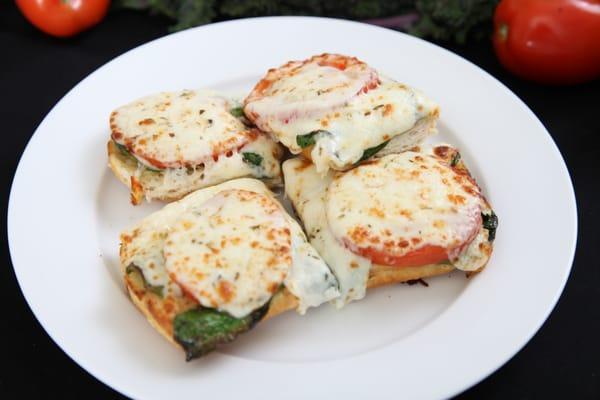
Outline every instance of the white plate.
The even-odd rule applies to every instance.
[[[460,57],[419,39],[368,25],[331,19],[286,17],[253,19],[215,24],[171,35],[134,49],[97,70],[73,89],[54,107],[35,132],[20,162],[12,187],[8,217],[10,248],[16,275],[31,309],[56,343],[74,360],[99,379],[122,393],[138,398],[194,397],[303,398],[343,394],[348,398],[364,398],[370,394],[382,398],[439,398],[454,395],[484,378],[514,355],[541,326],[556,302],[568,277],[576,242],[576,211],[573,189],[562,158],[543,125],[519,99],[495,79]],[[232,91],[247,90],[268,68],[325,51],[356,55],[392,77],[418,87],[442,105],[439,139],[459,146],[466,161],[493,204],[500,220],[495,252],[486,270],[468,282],[461,273],[429,280],[430,287],[399,285],[371,292],[366,299],[337,312],[327,305],[302,317],[290,313],[264,323],[222,351],[190,363],[151,328],[126,297],[118,270],[118,232],[160,205],[129,206],[127,189],[113,177],[106,166],[105,144],[108,138],[108,115],[113,108],[140,96],[161,90],[207,87]]]

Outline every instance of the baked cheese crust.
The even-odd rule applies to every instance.
[[[266,150],[255,154],[261,154],[263,166],[257,167],[244,161],[242,152],[235,152],[228,156],[222,157],[216,162],[210,162],[203,166],[192,169],[168,169],[160,171],[154,171],[141,167],[137,161],[120,150],[112,139],[107,144],[109,167],[120,181],[130,189],[132,204],[138,205],[145,199],[149,201],[156,200],[167,202],[175,201],[194,191],[233,179],[244,177],[260,177],[269,187],[275,187],[281,185],[280,160],[283,154],[281,147],[271,140],[261,135],[254,145],[259,148],[264,146]]]
[[[297,222],[286,212],[263,183],[255,179],[241,178],[197,191],[148,216],[121,234],[120,261],[127,289],[133,301],[161,334],[173,342],[173,323],[177,315],[200,306],[211,308],[237,318],[244,318],[268,302],[271,307],[271,315],[278,310],[286,310],[292,307],[302,314],[310,307],[316,307],[339,296],[337,280],[323,260],[310,245]]]
[[[333,270],[340,284],[340,297],[333,301],[339,307],[364,297],[368,286],[421,278],[451,271],[455,268],[472,272],[481,270],[489,260],[492,250],[489,232],[481,223],[484,214],[491,215],[491,208],[468,172],[456,149],[445,145],[439,145],[429,149],[417,148],[399,155],[390,155],[367,162],[349,171],[336,173],[330,172],[323,177],[317,172],[315,166],[302,157],[286,160],[283,165],[285,190],[304,226],[311,243]],[[403,266],[388,266],[395,260],[394,256],[402,256],[404,249],[418,249],[427,245],[453,249],[445,254],[442,261],[419,267]],[[411,189],[410,183],[403,191],[403,178],[415,184]],[[449,186],[436,184],[438,179],[446,181]],[[429,178],[420,170],[433,173]],[[466,215],[460,216],[461,208]]]
[[[275,184],[280,180],[280,160],[283,155],[283,149],[269,137],[255,128],[246,126],[239,114],[241,110],[235,101],[211,91],[198,91],[187,90],[179,92],[164,92],[144,97],[116,109],[110,116],[111,140],[108,146],[109,165],[118,178],[130,188],[132,204],[138,204],[144,199],[170,201],[178,199],[195,190],[233,179],[248,176],[264,179]]]
[[[381,75],[375,70],[356,58],[333,54],[324,54],[302,61],[292,61],[279,68],[271,69],[244,101],[244,111],[248,118],[264,131],[273,135],[295,155],[307,150],[319,173],[324,174],[330,169],[343,170],[350,168],[367,154],[388,145],[395,137],[403,137],[401,147],[408,148],[420,143],[425,137],[436,132],[435,123],[439,113],[439,107],[423,95],[420,91]],[[423,119],[428,122],[419,124]]]

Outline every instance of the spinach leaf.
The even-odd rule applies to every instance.
[[[114,144],[115,144],[122,155],[134,161],[138,164],[139,164],[139,162],[131,153],[127,147],[121,144],[120,144],[113,140]],[[162,170],[154,169],[144,165],[144,168],[149,171],[157,173],[163,172]]]
[[[328,131],[322,130],[317,130],[306,134],[297,136],[296,139],[297,144],[302,148],[305,148],[315,144],[316,143],[315,136],[320,133],[329,133]]]
[[[241,154],[244,162],[257,166],[260,166],[263,160],[263,158],[260,154],[249,152],[245,152]]]
[[[143,283],[145,289],[159,296],[159,297],[163,297],[163,293],[164,287],[163,285],[152,285],[147,282],[141,270],[136,264],[130,263],[126,268],[126,272],[128,275],[132,274],[136,274]]]
[[[129,151],[127,147],[113,140],[114,143],[117,147],[120,152],[123,156],[128,157],[134,158],[132,154]]]
[[[226,313],[212,309],[200,307],[186,311],[177,315],[173,321],[174,335],[174,339],[185,349],[187,361],[204,355],[216,349],[218,345],[231,342],[239,335],[250,330],[258,322],[264,317],[268,310],[269,303],[243,318],[235,318]]]
[[[456,151],[453,156],[450,163],[450,167],[454,167],[459,163],[461,159],[461,155],[460,154],[458,151]]]
[[[376,146],[364,150],[362,157],[356,162],[359,163],[363,161],[368,159],[384,148],[389,142],[389,140],[388,140]]]
[[[489,233],[488,234],[488,241],[493,242],[495,238],[496,232],[498,225],[498,218],[492,210],[490,214],[481,214],[482,218],[482,222],[483,228],[487,229]]]
[[[158,173],[163,172],[162,170],[154,169],[147,166],[144,166],[145,169],[151,172]]]
[[[237,107],[230,109],[230,114],[231,114],[237,118],[243,117],[245,116],[242,105],[241,107],[240,105],[239,107]]]

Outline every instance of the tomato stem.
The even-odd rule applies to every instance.
[[[498,28],[497,33],[500,40],[504,42],[505,41],[506,41],[508,37],[508,33],[509,29],[507,24],[503,23],[501,23]]]

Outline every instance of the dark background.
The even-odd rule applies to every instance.
[[[556,308],[538,333],[518,354],[498,371],[458,397],[466,399],[489,399],[600,398],[600,271],[593,247],[600,245],[595,233],[600,225],[600,203],[598,155],[593,145],[600,134],[600,81],[572,87],[547,87],[519,80],[503,70],[496,60],[490,44],[486,41],[465,46],[440,44],[480,66],[500,80],[524,100],[546,126],[564,156],[576,189],[579,220],[579,237],[574,266],[565,290]],[[101,65],[132,48],[166,34],[170,21],[133,12],[112,12],[98,27],[75,38],[67,40],[53,39],[38,32],[23,19],[11,1],[3,0],[0,5],[0,119],[3,125],[1,152],[1,209],[6,210],[11,182],[20,156],[34,130],[56,102],[77,83]],[[78,366],[56,346],[41,327],[28,307],[17,284],[9,257],[5,226],[6,212],[2,211],[2,258],[4,266],[0,272],[0,298],[4,308],[0,331],[3,354],[0,369],[0,398],[122,398],[119,394],[98,381]],[[531,221],[531,233],[535,235],[535,221]]]

